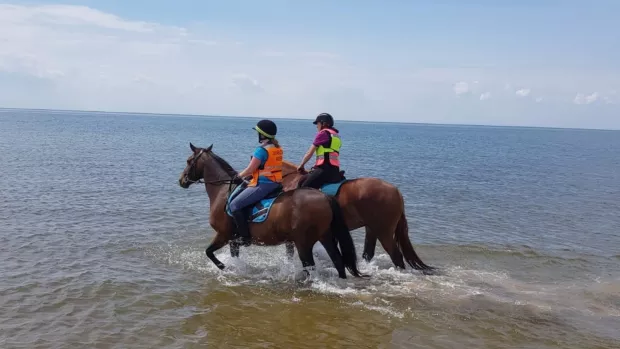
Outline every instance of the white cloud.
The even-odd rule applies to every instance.
[[[537,71],[507,69],[500,64],[492,69],[462,68],[458,56],[441,68],[376,55],[360,56],[354,53],[359,48],[334,36],[323,45],[307,42],[321,42],[320,38],[301,43],[285,31],[265,39],[247,28],[237,28],[234,35],[222,28],[193,24],[185,28],[140,20],[132,20],[84,6],[56,5],[36,6],[0,5],[0,107],[88,109],[172,113],[197,113],[201,114],[311,117],[321,111],[331,111],[340,119],[349,118],[374,120],[379,113],[386,119],[431,122],[481,123],[498,121],[497,115],[477,116],[478,101],[492,98],[498,106],[505,105],[502,122],[520,124],[525,113],[517,113],[509,120],[514,96],[530,96],[530,90],[538,91],[551,101],[567,93],[571,96],[580,91],[608,91],[619,86],[620,79],[612,72],[594,76],[588,72],[564,72],[555,76]],[[601,93],[597,98],[605,103],[615,102],[614,95]],[[452,93],[473,98],[454,99]],[[529,86],[518,91],[512,86]],[[386,52],[375,47],[371,52]],[[552,108],[547,103],[537,108]]]
[[[453,89],[456,95],[459,95],[464,94],[469,92],[470,90],[469,84],[466,82],[458,82],[453,85]]]
[[[155,30],[158,26],[150,23],[137,21],[127,21],[122,19],[117,16],[99,11],[83,6],[59,5],[48,5],[28,7],[14,5],[0,4],[0,18],[4,24],[11,23],[28,24],[37,23],[41,25],[50,25],[54,26],[58,25],[75,26],[93,25],[102,28],[113,29],[137,32],[149,32]]]
[[[235,38],[218,38],[207,35],[205,31],[124,19],[117,16],[86,7],[65,5],[37,6],[0,5],[0,74],[10,74],[10,79],[0,76],[0,106],[164,112],[249,115],[314,115],[325,102],[325,97],[331,92],[338,93],[338,85],[348,89],[358,74],[352,74],[351,69],[339,62],[338,54],[309,49],[305,52],[284,47],[271,50],[261,48],[259,44],[245,45]],[[23,81],[23,89],[18,90],[13,87],[16,79]],[[347,105],[349,101],[343,96],[335,104]],[[255,97],[256,93],[268,91],[261,99]]]
[[[526,88],[524,88],[516,91],[516,95],[520,97],[525,97],[529,95],[531,91],[530,89]]]
[[[585,98],[587,104],[589,104],[595,102],[598,98],[599,96],[597,92],[594,93],[590,95]]]
[[[593,103],[598,100],[599,96],[598,92],[595,92],[589,95],[586,95],[582,93],[578,93],[575,97],[573,101],[576,104],[582,105],[585,104],[589,104]]]
[[[538,103],[539,103],[543,101],[545,99],[542,97],[538,97],[534,100]]]
[[[258,92],[263,90],[257,80],[245,74],[235,74],[232,78],[233,83],[244,92]]]

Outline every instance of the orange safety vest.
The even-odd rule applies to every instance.
[[[326,157],[330,164],[336,167],[340,167],[339,155],[339,151],[341,146],[341,141],[338,132],[332,129],[328,128],[322,131],[327,131],[330,135],[330,145],[327,147],[322,146],[317,147],[315,151],[316,155],[316,159],[315,166],[320,166],[324,164]]]
[[[252,175],[252,179],[248,185],[249,186],[256,186],[258,183],[259,176],[265,177],[274,182],[278,183],[282,182],[283,148],[278,148],[272,144],[267,144],[262,146],[268,152],[268,156],[267,160],[264,165],[260,166]]]

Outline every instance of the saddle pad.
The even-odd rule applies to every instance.
[[[261,200],[253,206],[251,215],[250,216],[250,221],[254,223],[259,223],[263,222],[267,219],[270,212],[272,206],[277,197],[269,198]]]
[[[348,181],[349,180],[345,180],[335,183],[329,183],[322,186],[320,190],[326,194],[330,196],[335,196],[337,195],[342,184]]]

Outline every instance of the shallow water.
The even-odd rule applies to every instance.
[[[0,279],[0,348],[122,348],[275,347],[291,348],[356,346],[374,348],[620,348],[620,227],[620,132],[602,131],[414,125],[339,123],[347,151],[343,155],[347,176],[379,176],[399,186],[406,199],[411,241],[425,263],[442,268],[442,275],[426,276],[411,270],[397,272],[379,244],[374,261],[359,265],[372,278],[340,280],[320,244],[315,247],[317,269],[309,281],[299,282],[301,262],[286,259],[283,246],[243,248],[239,259],[231,259],[227,246],[216,253],[228,268],[220,272],[203,254],[213,233],[208,223],[208,199],[202,187],[180,188],[176,182],[189,154],[188,141],[204,146],[214,143],[214,150],[238,168],[244,167],[256,140],[250,128],[256,120],[141,115],[2,110],[0,114]],[[277,121],[288,160],[299,161],[314,130],[308,121]],[[363,229],[352,232],[361,257]]]

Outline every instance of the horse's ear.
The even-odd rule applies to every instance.
[[[196,152],[196,148],[190,141],[190,149],[193,150],[191,151],[195,153]]]
[[[204,150],[206,151],[207,152],[208,152],[212,150],[213,144],[212,144]]]

